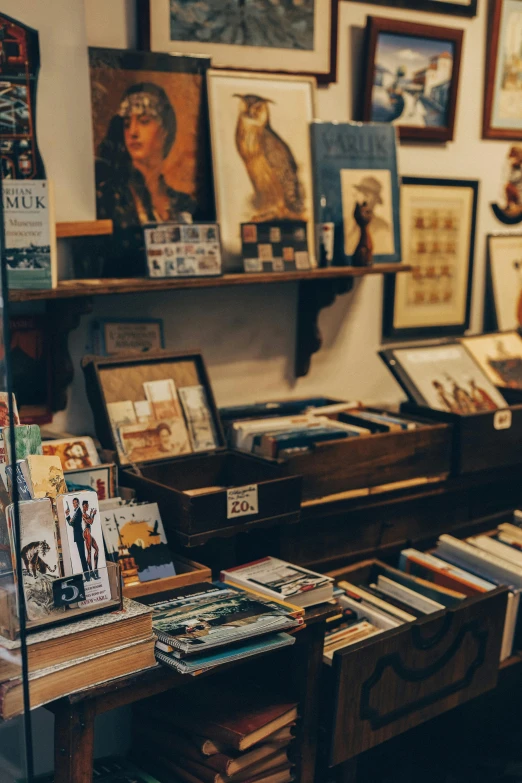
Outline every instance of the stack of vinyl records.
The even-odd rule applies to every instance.
[[[195,675],[222,664],[292,645],[296,639],[286,632],[302,624],[304,609],[290,604],[231,585],[215,582],[192,585],[138,599],[153,610],[153,630],[156,636],[156,660],[180,672]]]
[[[134,747],[139,758],[143,747],[143,764],[161,780],[179,780],[191,783],[287,783],[293,780],[292,745],[295,722],[297,718],[297,703],[254,688],[247,696],[232,683],[215,685],[205,680],[205,687],[195,694],[193,688],[185,694],[177,693],[174,705],[172,694],[165,694],[138,707],[134,729]]]

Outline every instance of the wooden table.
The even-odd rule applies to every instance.
[[[180,674],[163,666],[158,665],[153,668],[104,683],[67,696],[48,705],[55,716],[55,783],[92,783],[95,720],[97,715],[197,681],[202,678]],[[308,610],[305,617],[307,625],[295,631],[296,643],[286,651],[291,657],[289,668],[300,711],[299,729],[296,739],[297,775],[296,780],[300,783],[314,783],[316,761],[323,646],[326,619],[337,611],[332,605],[326,604]],[[201,676],[209,676],[247,663],[252,664],[253,659],[246,660],[220,666]],[[262,653],[259,657],[277,656],[277,652]]]

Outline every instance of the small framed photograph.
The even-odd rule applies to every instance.
[[[461,341],[494,385],[503,389],[522,389],[522,338],[518,332],[513,331],[509,332],[500,332],[463,338]]]
[[[506,401],[463,345],[457,342],[448,342],[443,344],[409,346],[380,351],[380,356],[410,399],[418,405],[450,413],[466,415],[499,409],[507,406]]]
[[[412,339],[463,334],[469,327],[478,193],[479,181],[403,177],[401,192],[402,261],[412,267],[412,271],[395,276],[385,282],[383,337]]]
[[[502,331],[518,329],[522,327],[522,233],[514,234],[497,234],[488,236],[488,273],[487,277],[490,321],[494,328]]]
[[[149,277],[159,278],[174,277],[216,276],[222,274],[222,261],[219,228],[219,224],[193,224],[187,225],[166,223],[144,226],[145,250]]]
[[[367,0],[365,1],[375,5],[402,8],[409,10],[413,10],[467,17],[473,17],[477,15],[477,0]],[[353,2],[359,2],[359,0],[350,0]]]
[[[489,139],[522,140],[522,71],[520,26],[522,22],[522,0],[491,0],[488,24],[488,43],[483,125],[483,138]]]
[[[214,67],[315,75],[319,81],[327,83],[336,81],[339,0],[298,0],[288,1],[258,0],[249,3],[232,0],[137,0],[138,39],[140,48],[160,52],[174,52],[209,55],[212,59]]]
[[[362,120],[367,121],[392,123],[397,126],[401,140],[447,141],[453,140],[458,89],[461,54],[464,31],[460,29],[419,24],[384,18],[368,17],[367,30],[367,44],[366,81]]]

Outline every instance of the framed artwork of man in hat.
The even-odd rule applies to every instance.
[[[401,245],[399,211],[400,193],[396,151],[397,133],[394,126],[383,123],[333,123],[314,121],[311,128],[314,168],[314,187],[315,209],[318,221],[334,223],[334,264],[353,264],[355,251],[361,241],[369,241],[374,263],[397,263],[401,261]],[[356,214],[360,218],[361,211],[365,217],[364,238]]]

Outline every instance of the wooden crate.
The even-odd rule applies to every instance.
[[[449,474],[451,467],[452,432],[449,424],[436,422],[420,417],[416,417],[421,425],[418,429],[386,433],[378,433],[331,442],[318,443],[313,450],[290,457],[283,463],[289,475],[301,475],[303,479],[303,500],[308,501],[352,490],[389,484],[420,478]]]
[[[410,402],[401,404],[401,410],[406,413],[430,418],[433,422],[441,422],[452,425],[453,436],[452,457],[452,473],[456,475],[509,466],[522,463],[522,404],[514,405],[498,410],[466,415],[454,414],[419,406]]]
[[[158,503],[167,535],[171,543],[175,540],[187,546],[199,545],[214,536],[228,535],[253,526],[298,521],[300,513],[302,480],[300,476],[288,475],[282,466],[277,463],[227,449],[221,421],[202,356],[197,352],[176,353],[157,351],[141,355],[110,357],[85,357],[82,363],[89,400],[93,410],[98,438],[105,449],[116,449],[115,435],[109,417],[107,403],[134,398],[145,381],[172,378],[176,386],[200,385],[204,387],[216,437],[216,448],[210,451],[130,464],[120,462],[120,483],[135,490],[139,499]],[[252,486],[257,499],[257,510],[237,517],[229,509],[229,494],[233,489]],[[197,489],[199,494],[190,494]]]
[[[328,733],[330,766],[338,765],[375,746],[415,726],[486,692],[496,686],[507,601],[507,588],[500,587],[480,596],[465,599],[460,605],[437,614],[420,618],[335,652],[332,666],[328,668],[330,695],[327,699],[324,718]],[[334,577],[363,585],[374,579],[384,565],[375,559],[330,573]]]

